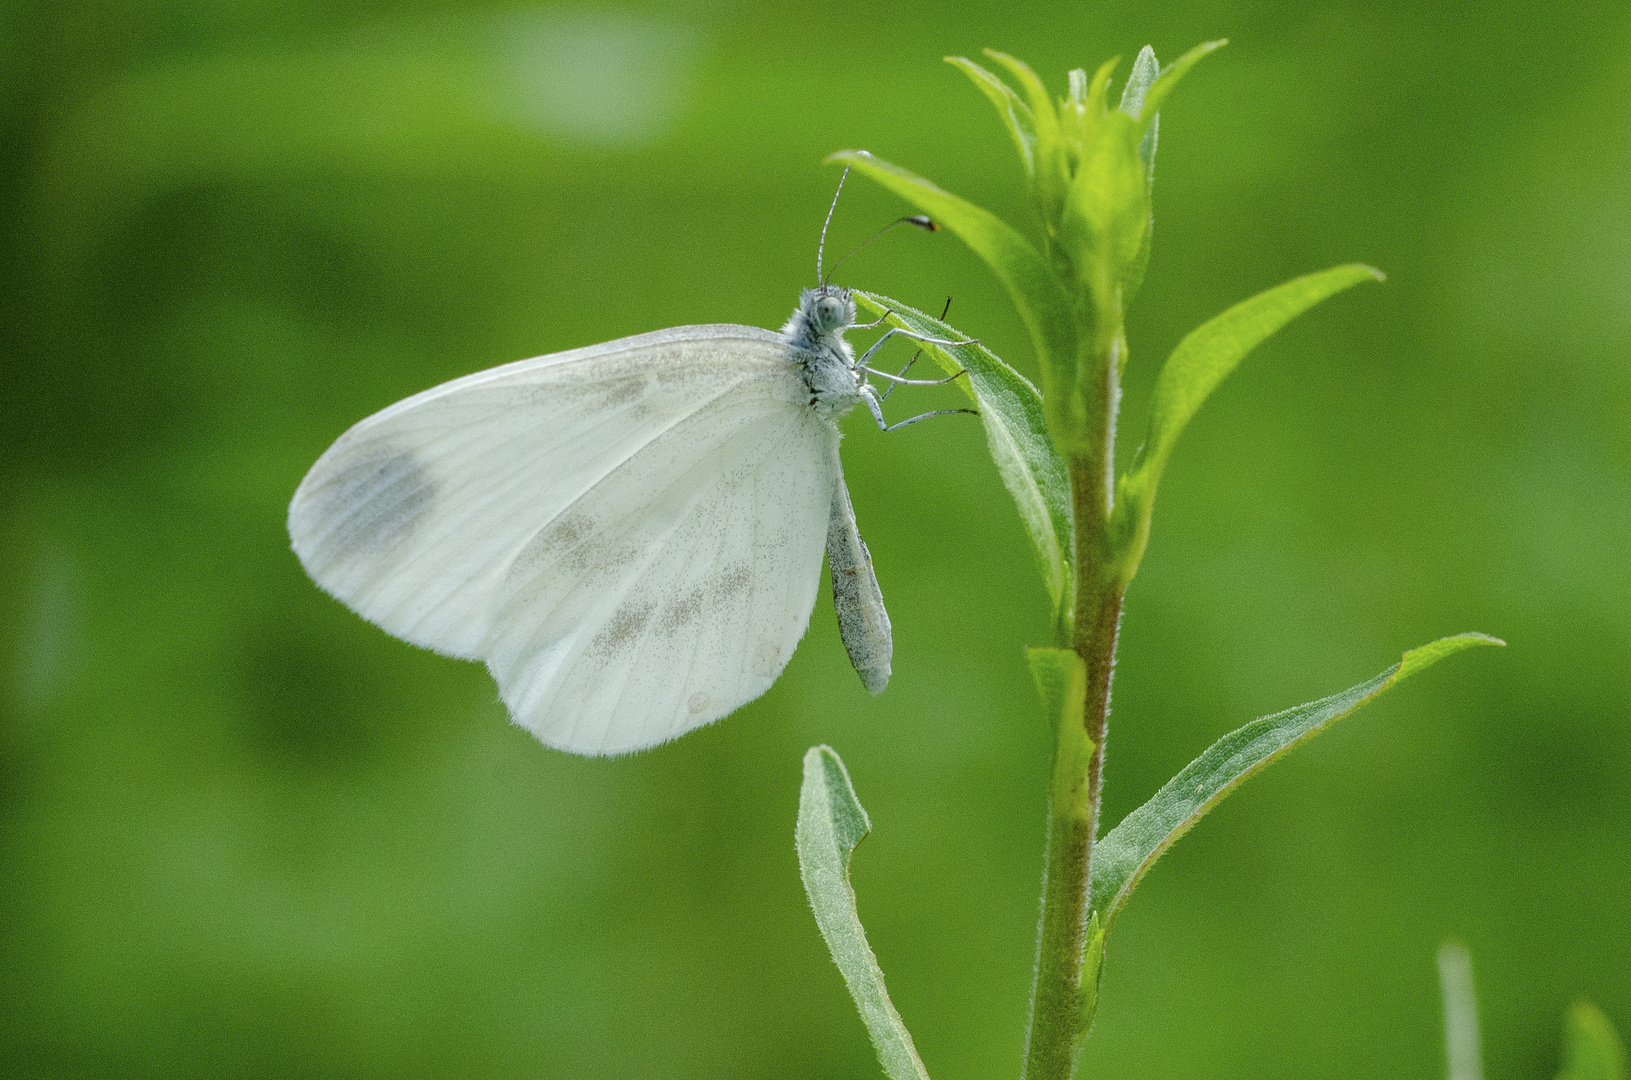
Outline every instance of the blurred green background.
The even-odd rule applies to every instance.
[[[778,327],[812,276],[816,235],[837,175],[822,155],[863,146],[1029,225],[1018,165],[986,102],[940,56],[995,46],[1029,59],[1061,91],[1066,70],[1151,43],[1164,60],[1212,36],[1234,42],[1191,74],[1162,114],[1154,262],[1134,310],[1124,449],[1137,445],[1156,364],[1189,328],[1235,301],[1302,271],[1363,259],[1391,277],[1318,308],[1261,349],[1196,418],[1166,475],[1149,555],[1128,599],[1108,767],[1107,819],[1115,821],[1217,736],[1252,717],[1359,682],[1426,639],[1477,628],[1512,642],[1436,669],[1253,782],[1178,846],[1145,883],[1113,939],[1089,1070],[1122,1079],[1441,1076],[1434,948],[1457,935],[1476,956],[1491,1080],[1552,1076],[1563,1008],[1583,993],[1631,1035],[1631,23],[1623,4],[1104,3],[501,7],[439,2],[10,2],[0,8],[0,333],[6,361],[0,420],[0,1055],[10,1076],[866,1077],[878,1068],[801,895],[791,839],[802,751],[826,740],[846,757],[876,830],[856,858],[860,905],[897,1002],[937,1080],[1017,1075],[1032,958],[1049,742],[1020,648],[1047,640],[1046,602],[1021,528],[972,422],[938,421],[881,437],[863,414],[847,421],[846,472],[896,626],[895,681],[871,700],[848,667],[826,598],[783,679],[729,721],[630,760],[582,760],[548,750],[508,723],[484,670],[397,643],[319,593],[287,548],[284,508],[303,471],[350,422],[430,384],[500,362],[679,323],[728,321]],[[1035,369],[1004,292],[955,238],[906,231],[846,265],[839,280],[939,310],[1029,373]],[[834,220],[840,250],[906,210],[858,177]]]

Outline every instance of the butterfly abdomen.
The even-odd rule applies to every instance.
[[[891,672],[892,641],[890,624],[867,547],[859,535],[846,487],[840,476],[834,493],[827,540],[827,557],[831,578],[835,611],[846,650],[866,689],[875,696],[886,688]]]

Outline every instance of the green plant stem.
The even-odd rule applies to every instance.
[[[1079,945],[1085,938],[1086,923],[1083,917],[1087,891],[1083,884],[1088,860],[1088,826],[1084,819],[1051,815],[1050,823],[1030,1033],[1027,1041],[1024,1077],[1028,1080],[1069,1076],[1072,1063],[1077,996],[1082,967]]]
[[[1118,348],[1111,348],[1099,363],[1097,455],[1071,459],[1070,468],[1075,521],[1076,591],[1073,625],[1064,644],[1081,656],[1086,668],[1086,705],[1078,725],[1061,721],[1055,747],[1038,949],[1024,1073],[1025,1080],[1069,1080],[1090,1015],[1083,1015],[1082,979],[1090,916],[1088,905],[1092,851],[1097,830],[1111,685],[1125,583],[1110,576],[1112,557],[1109,523],[1115,410],[1119,397]]]

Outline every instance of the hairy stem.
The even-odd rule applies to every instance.
[[[1115,413],[1119,398],[1119,348],[1112,347],[1096,367],[1103,380],[1095,395],[1099,409],[1098,455],[1070,462],[1076,530],[1076,591],[1073,626],[1065,645],[1081,656],[1086,668],[1086,704],[1079,725],[1061,721],[1055,749],[1036,968],[1024,1074],[1025,1080],[1069,1080],[1090,1015],[1084,1015],[1082,984],[1090,914],[1087,909],[1092,851],[1097,831],[1112,675],[1125,584],[1110,577],[1111,555],[1109,525]]]

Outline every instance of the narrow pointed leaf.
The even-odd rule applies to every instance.
[[[1153,163],[1158,144],[1159,116],[1153,115],[1138,144],[1138,155],[1143,166],[1146,188],[1146,230],[1139,250],[1127,272],[1122,286],[1122,304],[1130,305],[1141,287],[1150,257],[1153,240],[1153,212],[1148,208],[1153,201]],[[1119,110],[1136,118],[1140,116],[1148,89],[1160,72],[1153,48],[1147,45],[1138,54],[1118,106]]]
[[[1170,355],[1158,376],[1152,402],[1149,434],[1130,472],[1121,478],[1116,499],[1115,522],[1122,551],[1120,573],[1125,581],[1132,578],[1147,542],[1150,514],[1160,477],[1181,433],[1207,398],[1256,346],[1313,305],[1361,282],[1386,280],[1379,270],[1360,264],[1346,264],[1289,281],[1240,303],[1218,315],[1187,335]]]
[[[1067,96],[1070,106],[1077,108],[1085,106],[1087,91],[1087,77],[1085,69],[1078,68],[1067,71]]]
[[[1112,74],[1119,62],[1119,57],[1114,57],[1103,62],[1090,79],[1084,68],[1069,72],[1070,90],[1068,98],[1059,105],[1060,146],[1073,148],[1065,154],[1067,172],[1071,177],[1080,169],[1082,151],[1095,144],[1106,113],[1106,101]],[[1068,196],[1069,185],[1068,177],[1060,190]]]
[[[1094,849],[1091,871],[1091,910],[1100,912],[1107,930],[1145,872],[1172,844],[1243,781],[1335,722],[1375,699],[1403,679],[1449,655],[1472,646],[1505,644],[1487,635],[1472,633],[1442,639],[1405,654],[1401,661],[1375,677],[1341,693],[1253,721],[1221,738],[1100,840]]]
[[[1027,648],[1027,658],[1037,687],[1056,737],[1050,805],[1055,816],[1078,819],[1085,829],[1091,818],[1088,774],[1095,746],[1085,727],[1087,678],[1085,661],[1073,650],[1050,647]]]
[[[1035,125],[1030,108],[1008,84],[990,71],[967,58],[955,56],[944,60],[964,71],[996,108],[1016,146],[1022,160],[1027,177],[1034,176],[1036,135]]]
[[[1165,99],[1194,64],[1207,55],[1227,44],[1227,40],[1221,39],[1196,45],[1161,72],[1149,87],[1145,95],[1143,105],[1138,115],[1146,128],[1152,124]]]
[[[967,243],[990,267],[1008,291],[1030,333],[1043,372],[1072,363],[1075,355],[1074,321],[1068,296],[1042,255],[1020,233],[988,211],[942,189],[927,180],[864,151],[840,151],[826,160],[844,162],[912,203]]]
[[[901,1017],[889,999],[881,971],[867,941],[848,876],[849,864],[855,847],[870,831],[870,821],[857,798],[841,758],[828,746],[812,747],[805,756],[796,838],[801,874],[819,929],[855,1001],[886,1075],[892,1080],[928,1080],[927,1073]]]
[[[1018,83],[1030,106],[1037,138],[1033,189],[1044,204],[1044,221],[1054,221],[1071,175],[1069,153],[1062,120],[1048,91],[1033,69],[1017,58],[986,48],[984,54],[1008,70]]]
[[[1058,135],[1057,115],[1052,100],[1039,76],[1027,64],[1010,55],[986,48],[983,54],[1008,69],[1018,81],[1028,101],[1039,137],[1054,138]]]
[[[1136,57],[1118,105],[1120,110],[1136,118],[1140,116],[1146,95],[1151,85],[1159,74],[1159,66],[1152,46],[1146,45],[1140,51]]]
[[[988,449],[1032,539],[1043,580],[1057,612],[1071,600],[1073,585],[1073,512],[1068,471],[1046,428],[1041,396],[1030,382],[983,346],[977,345],[946,347],[926,346],[922,348],[949,375],[965,369],[969,376],[954,382],[974,401],[986,433]],[[947,324],[888,297],[858,291],[853,294],[859,306],[877,315],[890,312],[889,323],[928,337],[961,339],[967,336]]]
[[[1134,257],[1126,270],[1122,285],[1121,301],[1124,307],[1130,305],[1140,290],[1145,277],[1153,246],[1153,208],[1150,204],[1153,200],[1153,178],[1149,170],[1149,160],[1146,158],[1146,216],[1146,225],[1141,242]],[[1155,126],[1152,126],[1140,146],[1140,156],[1144,156],[1144,142],[1150,143],[1149,159],[1153,157]],[[1125,365],[1128,355],[1124,350],[1120,362]]]
[[[1628,1080],[1631,1076],[1626,1050],[1609,1020],[1597,1007],[1586,1001],[1577,1001],[1566,1016],[1562,1066],[1556,1080]]]
[[[1144,165],[1147,183],[1153,188],[1153,162],[1158,145],[1159,125],[1159,114],[1153,117],[1140,142],[1138,149],[1140,158]]]
[[[1139,467],[1158,476],[1184,428],[1212,392],[1256,346],[1292,320],[1316,304],[1361,282],[1385,280],[1379,270],[1360,264],[1348,264],[1292,280],[1238,304],[1205,323],[1185,337],[1170,356],[1159,375],[1153,397],[1147,451]]]
[[[1119,56],[1105,60],[1097,70],[1088,86],[1087,94],[1083,103],[1083,111],[1089,116],[1098,117],[1105,111],[1111,79],[1114,71],[1119,64]]]

